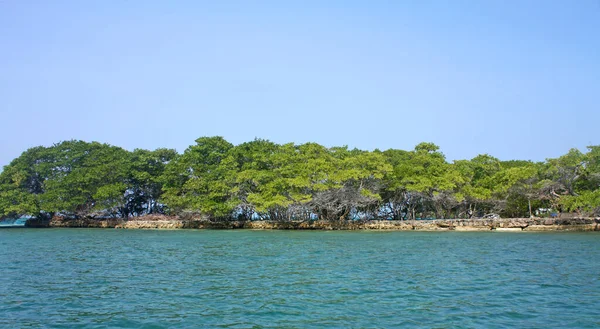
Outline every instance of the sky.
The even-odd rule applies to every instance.
[[[439,145],[448,160],[469,159],[485,152],[503,160],[522,159],[538,161],[563,155],[570,149],[600,144],[600,0],[556,1],[547,0],[365,1],[214,1],[92,0],[88,1],[0,0],[0,167],[31,147],[73,139],[104,142],[130,149],[176,148],[181,153],[200,136],[222,136],[235,145],[261,137],[278,143],[316,142],[329,147],[345,145],[367,150],[392,148],[409,150],[424,140]]]

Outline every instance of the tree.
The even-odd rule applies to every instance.
[[[576,196],[568,195],[565,196],[560,199],[560,203],[562,207],[568,211],[576,212],[580,215],[596,216],[600,216],[600,189],[592,191],[585,191]]]
[[[168,207],[176,212],[187,210],[202,213],[212,219],[229,218],[234,208],[231,199],[229,187],[225,180],[228,169],[221,165],[233,145],[221,137],[201,137],[196,140],[196,145],[188,147],[182,155],[175,158],[166,165],[162,179],[164,183],[161,201]]]
[[[583,166],[582,175],[579,183],[576,188],[579,190],[595,190],[600,188],[600,146],[588,146],[588,152],[584,155],[583,160]]]
[[[487,154],[479,155],[470,160],[459,160],[448,163],[436,144],[420,143],[412,150],[365,151],[344,146],[327,148],[315,143],[280,145],[267,140],[258,139],[235,146],[220,137],[201,137],[182,154],[170,149],[145,150],[137,149],[132,152],[106,144],[73,140],[61,142],[48,147],[39,146],[27,150],[4,168],[0,175],[0,217],[28,215],[47,218],[56,215],[71,217],[127,217],[166,212],[176,214],[191,212],[213,220],[251,220],[257,218],[280,221],[321,219],[328,220],[371,219],[412,219],[427,217],[445,218],[481,216],[496,211],[504,216],[533,216],[535,209],[545,208],[591,214],[598,210],[597,198],[600,188],[600,146],[589,146],[586,154],[573,149],[563,156],[540,163],[521,160],[501,161]]]
[[[399,211],[404,212],[409,219],[415,219],[417,207],[424,213],[428,211],[427,204],[431,207],[431,211],[438,217],[445,217],[453,206],[451,191],[455,189],[461,179],[456,170],[446,162],[445,157],[439,150],[438,146],[432,143],[419,143],[412,152],[405,153],[386,150],[389,159],[394,165],[392,174],[386,177],[387,189],[387,206],[394,210],[396,219]],[[399,200],[403,206],[398,206]]]
[[[493,183],[493,193],[495,198],[501,200],[506,200],[504,212],[510,215],[508,217],[521,217],[523,214],[523,200],[526,201],[527,212],[529,217],[533,217],[532,206],[532,200],[537,194],[534,186],[538,179],[538,166],[530,162],[520,162],[516,165],[513,161],[510,166],[501,166],[504,167],[490,178]]]
[[[121,148],[95,142],[73,141],[60,142],[50,147],[39,147],[28,150],[6,167],[2,174],[0,192],[2,196],[2,212],[21,215],[48,216],[58,213],[68,216],[83,217],[95,211],[104,211],[126,215],[123,208],[126,177],[129,165],[128,152]]]
[[[406,186],[401,182],[404,174],[404,167],[401,166],[404,162],[410,160],[410,153],[403,150],[390,149],[383,152],[386,161],[392,169],[386,173],[382,179],[383,185],[381,192],[383,200],[383,212],[385,218],[396,220],[406,219],[408,212],[406,208],[408,197]]]
[[[139,215],[162,212],[162,206],[159,201],[162,194],[162,183],[161,178],[165,171],[166,166],[179,155],[172,149],[159,149],[152,151],[140,149],[135,149],[132,153],[130,158],[131,164],[127,179],[126,206],[130,214]]]
[[[332,150],[330,170],[326,181],[327,189],[314,193],[311,203],[320,219],[339,220],[364,217],[375,217],[378,212],[382,200],[379,194],[381,187],[381,181],[386,173],[392,169],[381,152],[368,152],[340,148]]]
[[[495,200],[493,197],[494,183],[492,177],[501,170],[501,165],[498,159],[486,154],[482,154],[475,157],[469,161],[465,160],[455,161],[454,165],[462,182],[459,186],[457,194],[457,198],[462,200],[463,208],[463,213],[469,217],[482,215],[486,212],[497,210],[499,204],[501,200]]]
[[[45,161],[46,155],[46,148],[40,146],[29,149],[12,161],[9,165],[5,166],[0,176],[0,218],[5,216],[18,217],[25,215],[39,215],[42,211],[39,201],[39,195],[44,193],[44,181],[48,174],[46,169],[41,164]]]
[[[231,149],[229,161],[232,164],[235,171],[230,173],[228,181],[231,187],[232,195],[235,201],[240,218],[246,220],[251,220],[255,214],[264,219],[269,217],[269,211],[272,210],[272,216],[278,216],[277,211],[271,208],[275,207],[283,199],[277,197],[271,185],[276,176],[275,171],[276,165],[274,156],[280,149],[279,145],[270,141],[261,139],[255,139],[254,141],[243,143]]]

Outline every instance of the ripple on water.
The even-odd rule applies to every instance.
[[[29,230],[0,230],[0,240],[7,251],[0,255],[0,327],[104,328],[109,327],[177,328],[202,327],[240,328],[420,327],[503,328],[508,327],[531,328],[595,328],[599,326],[600,304],[600,241],[597,234],[576,233],[528,234],[376,232],[218,231],[139,231],[68,229]]]

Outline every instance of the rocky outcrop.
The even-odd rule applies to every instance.
[[[49,220],[45,219],[29,218],[31,219],[26,220],[24,226],[30,228],[45,228],[49,227]]]
[[[53,218],[49,223],[49,227],[60,227],[83,228],[113,228],[120,224],[121,224],[125,221],[121,219],[100,219],[102,220],[86,218],[78,219],[59,219]]]
[[[523,228],[524,231],[600,231],[600,218],[560,218],[558,219],[533,219],[528,226]]]
[[[384,230],[407,231],[600,231],[600,218],[560,218],[556,219],[530,218],[488,219],[452,219],[430,220],[400,221],[384,221],[380,220],[358,221],[287,221],[283,222],[273,221],[229,221],[215,222],[201,218],[182,218],[173,216],[157,215],[150,215],[127,220],[119,219],[96,219],[92,218],[74,219],[55,217],[48,221],[31,219],[27,221],[26,226],[31,227],[76,227],[99,228],[142,229],[241,229],[278,230]]]

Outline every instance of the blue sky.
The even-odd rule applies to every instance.
[[[541,160],[562,155],[571,148],[600,143],[600,0],[558,1],[238,1],[44,1],[0,0],[0,165],[5,165],[27,148],[71,139],[96,140],[130,149],[168,147],[182,151],[199,137],[219,135],[236,144],[259,137],[280,143],[313,141],[328,146],[346,145],[363,149],[411,149],[422,140],[437,143],[449,160],[471,158],[484,152],[500,158]]]

